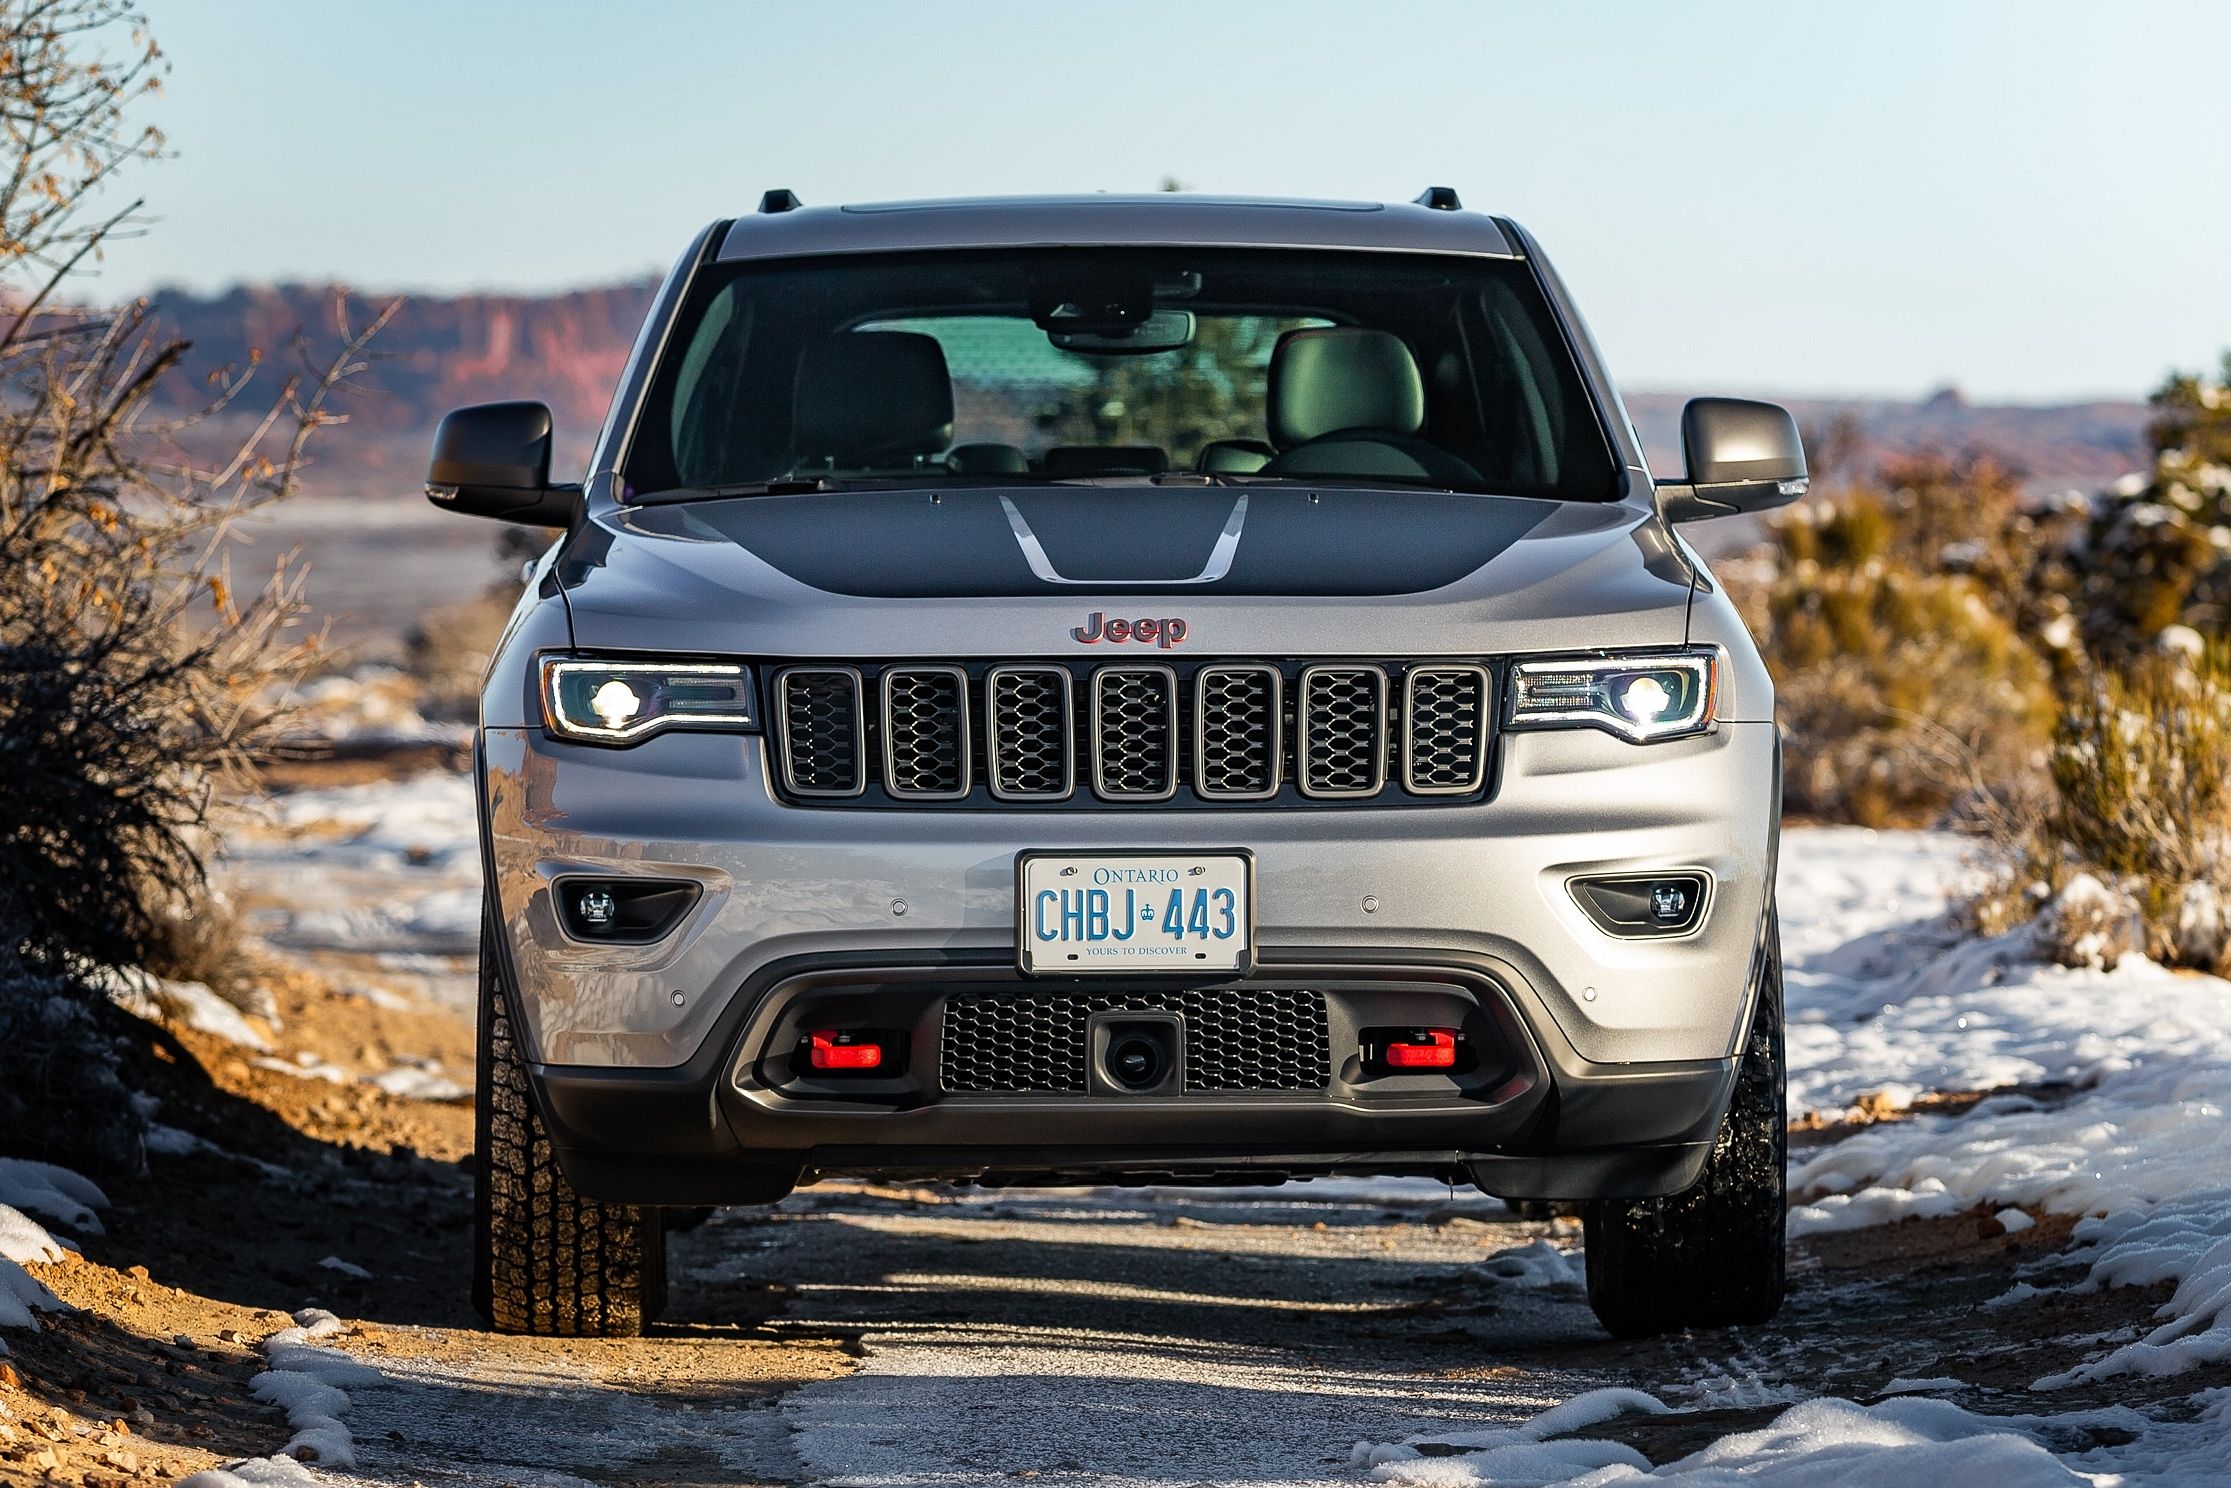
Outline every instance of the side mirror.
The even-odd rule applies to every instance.
[[[1742,399],[1700,398],[1689,401],[1682,414],[1682,432],[1687,471],[1686,481],[1657,483],[1661,510],[1668,521],[1683,522],[1771,509],[1799,499],[1807,492],[1808,476],[1802,441],[1793,417],[1779,405]]]
[[[436,431],[426,486],[427,498],[441,508],[530,525],[562,528],[572,525],[582,496],[579,485],[552,485],[548,479],[554,433],[549,409],[539,402],[482,403],[448,413]]]

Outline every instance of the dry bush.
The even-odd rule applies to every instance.
[[[138,967],[174,943],[164,917],[192,914],[203,890],[202,831],[214,789],[245,774],[283,709],[284,684],[304,655],[288,634],[298,589],[283,565],[263,582],[236,585],[228,563],[228,527],[242,513],[288,495],[310,432],[333,419],[331,398],[356,366],[366,332],[349,336],[339,362],[282,381],[245,438],[208,456],[205,422],[155,416],[186,346],[152,331],[144,304],[106,312],[69,303],[73,277],[130,214],[91,218],[85,205],[117,169],[160,153],[160,137],[129,120],[160,69],[160,53],[120,0],[0,0],[0,127],[0,612],[0,1088],[39,1093],[55,1116],[11,1136],[83,1143],[95,1163],[130,1145],[131,1107],[103,1076],[92,993],[101,967]],[[234,410],[248,385],[244,375],[213,388],[206,413]]]
[[[2046,743],[2053,715],[2052,668],[2020,624],[2027,543],[2045,540],[2016,507],[2016,483],[1996,465],[1909,461],[1902,486],[1862,487],[1794,509],[1773,526],[1773,550],[1764,563],[1730,569],[1727,580],[1775,675],[1787,766],[1785,800],[1793,813],[1876,825],[1937,816],[1956,792],[1937,762],[1946,738],[1959,740],[1984,759],[1987,774],[2010,778],[2035,760]]]
[[[2191,655],[2155,654],[2119,671],[2102,672],[2071,696],[2060,716],[2045,777],[2025,793],[2000,794],[1988,817],[1989,836],[2004,866],[1999,885],[1976,905],[1979,921],[1987,931],[2008,928],[2044,907],[2047,945],[2070,963],[2111,964],[2123,950],[2140,949],[2160,962],[2212,971],[2231,970],[2231,652],[2219,646]]]

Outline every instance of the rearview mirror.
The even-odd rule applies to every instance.
[[[1701,398],[1688,401],[1681,418],[1687,480],[1657,483],[1661,510],[1668,521],[1683,522],[1771,509],[1799,499],[1807,492],[1808,476],[1802,440],[1793,417],[1777,404],[1729,398]]]
[[[1197,325],[1192,312],[1180,310],[1157,310],[1134,327],[1085,330],[1048,330],[1049,341],[1058,349],[1108,355],[1140,355],[1178,350],[1192,343]]]
[[[426,486],[428,500],[445,509],[535,526],[568,527],[573,523],[582,491],[578,485],[553,485],[548,481],[553,441],[552,415],[544,404],[524,401],[481,404],[458,409],[447,415],[436,431]]]

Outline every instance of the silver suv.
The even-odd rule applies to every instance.
[[[1512,1199],[1581,1202],[1591,1303],[1617,1335],[1766,1320],[1783,1295],[1782,1004],[1773,894],[1780,772],[1771,683],[1736,612],[1673,524],[1786,503],[1806,486],[1798,433],[1782,409],[1729,399],[1687,406],[1685,481],[1657,484],[1585,327],[1532,238],[1438,189],[1401,204],[1108,196],[805,208],[787,191],[698,235],[658,293],[580,485],[552,483],[550,414],[530,402],[459,409],[437,433],[427,495],[451,509],[564,530],[535,570],[488,672],[476,759],[486,868],[476,1294],[496,1328],[557,1334],[634,1333],[664,1305],[664,1227],[704,1205],[775,1202],[800,1184],[840,1174],[998,1184],[1267,1182],[1323,1174],[1433,1175]]]

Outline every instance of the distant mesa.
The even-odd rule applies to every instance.
[[[559,468],[574,470],[587,455],[656,284],[646,280],[558,293],[411,296],[377,342],[360,394],[346,400],[349,422],[324,434],[307,481],[311,490],[418,498],[414,472],[440,416],[456,405],[502,398],[536,398],[551,405],[560,437]],[[1975,404],[1949,383],[1919,400],[1784,398],[1803,426],[1823,428],[1842,417],[1857,425],[1864,460],[1925,449],[1992,453],[2038,485],[2096,487],[2143,463],[2148,410],[2142,402],[2092,402],[2054,407]],[[340,345],[334,305],[344,289],[332,284],[256,284],[207,295],[166,288],[152,297],[157,315],[194,343],[188,367],[197,374],[248,366],[252,350],[264,353],[256,384],[275,392],[282,375],[302,365],[298,337],[313,361]],[[1629,393],[1626,399],[1658,474],[1680,473],[1679,412],[1687,391]],[[181,404],[205,395],[206,383],[197,375],[173,381]],[[360,319],[387,297],[349,290],[349,301]],[[242,418],[262,404],[253,394],[241,400]]]

